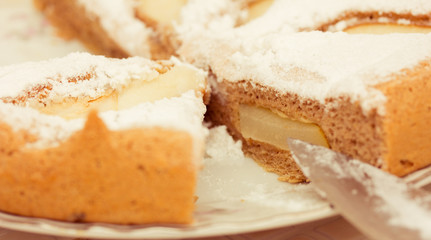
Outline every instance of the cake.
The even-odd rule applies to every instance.
[[[217,26],[225,25],[225,28],[231,28],[244,18],[242,9],[246,1],[217,0],[209,0],[205,1],[197,0],[186,1],[182,0],[160,0],[156,1],[146,0],[112,0],[108,1],[100,0],[34,0],[35,5],[59,31],[61,35],[68,37],[77,37],[95,53],[113,57],[143,56],[154,59],[167,59],[176,54],[176,50],[180,45],[183,38],[193,32],[203,29],[210,28],[213,22],[218,22]]]
[[[281,174],[280,179],[292,182],[307,181],[291,158],[285,147],[284,135],[275,143],[268,143],[270,136],[250,137],[261,132],[261,128],[239,129],[239,112],[251,113],[246,115],[260,116],[273,123],[295,126],[293,135],[313,143],[326,146],[362,160],[397,175],[402,176],[427,165],[429,161],[416,155],[422,153],[414,147],[405,155],[394,151],[403,143],[392,143],[396,137],[389,134],[403,130],[397,129],[409,123],[385,122],[393,118],[385,115],[395,112],[392,101],[394,88],[399,87],[406,92],[408,81],[402,77],[409,70],[412,77],[425,59],[409,53],[398,53],[400,46],[404,46],[403,41],[414,42],[413,38],[418,37],[418,41],[424,37],[420,35],[405,36],[391,35],[385,37],[369,36],[353,37],[338,33],[316,33],[312,31],[335,32],[344,31],[353,33],[431,32],[431,2],[424,0],[405,1],[367,0],[340,1],[336,0],[215,0],[202,1],[196,0],[184,1],[116,0],[109,3],[99,0],[86,1],[78,0],[69,1],[35,0],[36,4],[60,30],[75,30],[73,35],[98,35],[87,40],[97,44],[104,39],[111,39],[119,48],[130,45],[146,48],[143,52],[132,50],[120,56],[145,55],[154,58],[164,58],[173,54],[211,72],[213,94],[209,107],[207,118],[216,124],[225,124],[236,138],[245,141],[244,150],[268,170]],[[359,78],[354,83],[360,85],[358,92],[352,91],[347,94],[341,89],[319,99],[315,96],[301,96],[300,85],[318,92],[323,89],[332,88],[348,74],[336,68],[338,76],[326,75],[325,65],[329,70],[341,65],[334,58],[350,58],[359,60],[353,64],[354,76],[363,66],[359,61],[369,62],[362,56],[370,56],[378,65],[384,60],[371,53],[377,48],[385,57],[393,53],[400,58],[414,58],[414,63],[401,61],[404,65],[383,71],[375,78],[375,84]],[[315,63],[323,68],[315,70],[297,54],[287,66],[276,62],[285,58],[279,54],[288,50],[287,57],[296,49],[303,51],[316,51],[315,58],[311,54],[306,61]],[[334,47],[334,53],[322,55],[320,49],[327,49],[317,41],[307,41],[314,37]],[[364,107],[370,100],[379,97],[385,100],[368,108]],[[263,60],[270,57],[272,53],[274,58],[260,67],[257,55]],[[259,124],[259,118],[242,118],[250,124]],[[310,78],[310,84],[322,81],[321,89],[306,85]],[[294,48],[276,45],[286,39]],[[352,46],[363,48],[365,53],[353,47],[348,47],[343,41],[352,42]],[[285,84],[297,86],[290,89],[273,87]],[[395,86],[388,83],[402,78],[403,83]],[[277,79],[272,87],[263,78]],[[417,116],[423,116],[425,110],[419,106]],[[337,113],[346,123],[337,122]],[[356,125],[352,126],[348,119],[355,119]],[[365,45],[354,41],[365,41],[371,45]],[[116,14],[117,8],[121,10],[123,14]],[[414,52],[422,51],[418,45]],[[124,42],[116,41],[119,35]],[[269,68],[263,73],[259,72],[264,68]],[[342,51],[351,51],[346,56]],[[287,123],[286,117],[294,120]],[[426,131],[418,135],[419,140]],[[427,74],[419,68],[420,74]],[[241,74],[244,78],[233,77]],[[63,16],[66,11],[72,14]],[[367,72],[369,78],[373,73]]]
[[[36,217],[75,222],[98,222],[122,224],[165,223],[191,223],[193,219],[196,179],[203,153],[206,131],[202,125],[203,115],[206,109],[203,100],[207,90],[205,73],[174,58],[165,61],[155,62],[139,57],[123,59],[114,59],[82,53],[74,53],[65,57],[41,62],[24,63],[0,68],[0,187],[0,211],[31,217]]]
[[[249,19],[241,24],[223,32],[203,31],[185,41],[178,52],[184,59],[210,71],[213,96],[208,107],[207,119],[213,123],[227,125],[231,133],[238,139],[244,141],[243,150],[266,169],[279,174],[281,180],[292,182],[302,182],[307,180],[292,160],[285,141],[287,137],[298,138],[315,144],[322,145],[355,157],[399,176],[403,176],[429,164],[425,154],[416,159],[416,155],[421,155],[423,148],[412,146],[403,154],[394,152],[404,150],[401,143],[389,143],[392,138],[383,135],[399,131],[402,124],[385,122],[384,111],[375,109],[365,110],[359,103],[373,98],[368,96],[359,101],[356,97],[334,91],[335,96],[329,95],[319,101],[313,96],[302,97],[301,86],[317,93],[323,89],[339,87],[326,82],[332,82],[323,66],[334,70],[334,78],[345,78],[336,59],[362,59],[364,66],[355,62],[353,75],[372,60],[361,58],[367,54],[360,51],[373,51],[377,42],[386,55],[396,53],[403,44],[400,35],[386,35],[387,45],[381,42],[383,38],[375,35],[362,36],[357,38],[334,32],[344,31],[350,33],[425,33],[431,31],[430,23],[431,4],[426,1],[388,1],[284,0],[263,0],[251,3],[248,7]],[[369,87],[364,79],[357,81],[365,88],[379,88],[385,99],[396,86],[382,84]],[[286,65],[278,61],[299,51],[314,53],[303,57],[298,52]],[[387,75],[402,75],[410,66],[406,66],[383,73]],[[321,55],[321,49],[328,49],[318,41],[324,42],[334,47],[334,52]],[[422,140],[427,134],[425,130],[420,135],[416,127],[414,136]],[[309,85],[320,80],[322,84],[321,89]],[[418,116],[426,115],[425,108],[418,108]],[[260,126],[266,121],[281,127]],[[399,54],[400,58],[412,58],[411,53]],[[418,67],[426,59],[416,59]],[[375,82],[390,82],[390,79],[380,79]],[[341,105],[335,111],[329,105]],[[356,41],[365,41],[371,45],[352,42]],[[417,35],[404,37],[409,41]],[[335,115],[342,116],[340,120],[333,119]],[[326,34],[316,33],[312,31],[331,32]],[[398,88],[409,89],[401,83]],[[373,59],[386,58],[373,55]],[[283,41],[291,46],[283,47]],[[344,46],[351,41],[352,47]],[[316,70],[310,70],[319,66],[323,68]],[[398,41],[398,45],[390,44],[394,41]],[[347,122],[354,118],[355,123]],[[388,105],[385,109],[395,108]],[[201,39],[198,43],[192,39]],[[311,41],[315,37],[320,40]],[[288,132],[283,128],[290,128]],[[375,144],[375,148],[368,145]],[[419,45],[417,51],[421,51]]]
[[[290,182],[307,181],[292,159],[286,141],[289,137],[324,146],[361,160],[398,176],[403,176],[430,164],[431,134],[427,125],[431,117],[430,85],[428,80],[430,76],[431,36],[424,34],[352,35],[345,33],[306,32],[293,34],[289,31],[259,36],[255,34],[245,35],[243,31],[233,31],[201,41],[201,47],[195,44],[193,49],[187,48],[187,57],[198,65],[209,67],[212,90],[212,95],[206,116],[214,123],[226,125],[233,136],[243,141],[243,150],[266,169],[280,175],[280,179]]]

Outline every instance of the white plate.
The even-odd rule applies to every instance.
[[[196,203],[195,222],[187,226],[161,225],[127,226],[100,224],[84,224],[68,223],[39,219],[21,217],[7,214],[0,214],[0,227],[21,231],[61,236],[112,239],[116,238],[127,239],[158,238],[184,238],[223,235],[255,231],[294,225],[328,217],[336,214],[329,204],[317,195],[310,184],[295,185],[279,182],[276,175],[264,171],[251,160],[243,156],[238,144],[234,144],[223,128],[217,128],[211,131],[203,170],[200,175],[197,193],[199,198]],[[55,36],[53,29],[47,24],[46,20],[32,8],[30,0],[3,0],[0,4],[0,18],[4,24],[0,30],[0,50],[3,54],[0,58],[0,65],[32,60],[39,60],[62,56],[73,51],[86,51],[77,41],[65,41]]]

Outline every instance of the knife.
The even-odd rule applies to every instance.
[[[319,192],[331,202],[342,216],[369,238],[381,240],[414,239],[431,239],[431,194],[421,189],[413,187],[401,179],[372,166],[341,154],[324,147],[316,146],[298,140],[288,139],[288,144],[294,159]]]

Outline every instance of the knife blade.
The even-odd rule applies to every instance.
[[[332,203],[342,216],[355,226],[365,235],[373,239],[385,240],[408,239],[431,239],[431,194],[425,191],[411,186],[401,179],[363,162],[353,159],[324,147],[316,146],[295,139],[288,139],[288,144],[294,159],[314,186]]]

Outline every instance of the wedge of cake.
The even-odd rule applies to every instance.
[[[349,1],[335,0],[261,0],[256,2],[249,6],[249,20],[243,26],[251,31],[260,32],[276,32],[283,28],[290,28],[292,32],[313,31],[317,30],[334,32],[339,31],[346,31],[350,33],[370,33],[377,34],[399,32],[399,33],[418,32],[430,32],[431,22],[431,2],[424,0],[415,0],[411,1],[397,0],[392,1],[378,0],[353,0]]]
[[[194,45],[194,51],[189,48],[187,54],[198,65],[209,66],[211,83],[213,91],[207,114],[208,118],[216,124],[224,124],[236,138],[243,140],[243,150],[269,171],[279,173],[281,180],[292,182],[301,182],[306,180],[291,158],[286,142],[286,138],[297,138],[311,143],[325,146],[366,162],[398,176],[402,176],[431,164],[431,132],[427,126],[431,116],[430,76],[431,36],[423,34],[352,35],[344,33],[328,33],[316,32],[291,34],[290,31],[257,37],[253,34],[247,35],[235,31],[201,41],[201,47]]]
[[[205,1],[197,0],[160,0],[156,1],[148,0],[112,0],[108,1],[100,0],[34,0],[35,6],[43,12],[52,24],[65,36],[76,37],[86,44],[93,52],[104,55],[114,57],[142,56],[154,59],[168,59],[175,54],[176,50],[181,43],[183,37],[189,35],[190,31],[199,31],[211,27],[212,22],[220,22],[219,26],[223,25],[230,29],[244,17],[242,11],[243,1],[219,0],[209,0]]]
[[[36,63],[27,63],[0,68],[0,147],[0,211],[26,216],[77,222],[100,222],[124,224],[161,223],[190,223],[193,219],[196,178],[203,152],[206,129],[201,125],[206,108],[203,101],[206,90],[206,74],[190,65],[174,59],[168,61],[156,62],[137,57],[119,60],[81,53],[75,53],[62,58]]]

